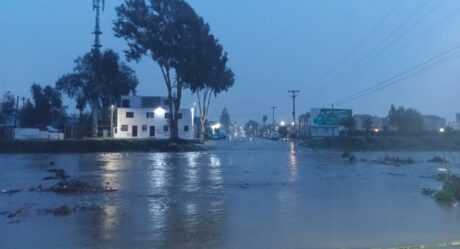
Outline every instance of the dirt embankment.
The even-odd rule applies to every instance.
[[[85,139],[83,140],[70,140],[54,141],[32,140],[0,140],[0,153],[80,153],[103,152],[123,152],[127,151],[146,152],[154,151],[163,152],[177,152],[200,151],[206,150],[198,141],[178,140],[173,141],[169,140],[153,140],[149,139],[135,140],[94,139]]]

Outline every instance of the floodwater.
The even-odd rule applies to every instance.
[[[452,162],[446,165],[453,171],[459,171],[460,154],[452,152],[408,152],[356,153],[358,159],[368,159],[352,164],[341,158],[340,152],[311,150],[288,142],[257,140],[213,141],[213,150],[205,152],[177,153],[133,153],[42,155],[0,155],[0,189],[53,185],[53,181],[42,181],[43,177],[48,176],[47,169],[62,168],[74,177],[119,189],[119,192],[72,195],[61,195],[52,193],[23,192],[12,195],[0,194],[0,211],[13,211],[20,207],[27,207],[27,213],[21,215],[19,223],[9,224],[6,217],[0,215],[0,248],[54,248],[58,249],[75,248],[259,248],[372,248],[460,240],[460,207],[440,205],[430,198],[421,194],[421,188],[439,188],[442,183],[426,177],[436,174],[440,164],[425,162],[435,155],[444,157]],[[37,213],[36,210],[74,204],[87,205],[99,205],[100,209],[73,213],[67,216],[56,216]],[[409,156],[416,160],[417,164],[399,167],[376,164],[370,161],[386,155]]]

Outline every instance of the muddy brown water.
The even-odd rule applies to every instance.
[[[460,208],[438,204],[430,198],[421,194],[421,188],[439,188],[442,183],[426,177],[437,173],[438,168],[447,166],[453,171],[459,171],[460,154],[453,152],[392,152],[354,153],[360,159],[365,159],[353,164],[341,158],[340,152],[328,151],[315,152],[288,142],[241,140],[212,142],[213,150],[205,152],[177,153],[124,153],[102,154],[22,155],[0,155],[0,189],[14,189],[40,185],[49,186],[55,182],[40,180],[50,174],[45,171],[52,168],[61,168],[74,177],[101,185],[119,189],[119,192],[88,194],[62,195],[50,193],[23,192],[12,195],[0,194],[0,212],[25,207],[26,211],[17,216],[19,223],[9,224],[10,219],[0,215],[0,248],[170,248],[369,248],[460,240]],[[94,205],[101,208],[60,216],[36,213],[41,209],[75,204],[86,206]],[[386,155],[410,157],[416,160],[416,164],[399,167],[376,164],[370,161]],[[436,155],[446,158],[451,162],[446,165],[425,162]]]

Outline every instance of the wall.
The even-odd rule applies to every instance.
[[[158,109],[146,108],[117,108],[117,116],[116,129],[114,135],[115,138],[122,139],[150,138],[163,139],[169,138],[170,133],[169,131],[168,120],[164,117],[168,110],[163,108]],[[185,139],[193,139],[193,130],[191,113],[189,109],[181,109],[182,117],[179,121],[179,137]],[[155,126],[155,137],[150,136],[150,126]],[[138,131],[137,137],[133,137],[133,126],[137,126]],[[134,118],[126,118],[126,112],[134,112]],[[154,114],[154,118],[147,118],[146,113],[153,112]],[[127,131],[122,131],[121,127],[125,125],[129,126]],[[168,131],[164,131],[164,126],[168,126]],[[184,126],[188,126],[188,131],[184,131]],[[142,130],[142,126],[146,126],[147,130]]]

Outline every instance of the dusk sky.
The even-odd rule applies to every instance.
[[[232,117],[240,123],[252,118],[260,122],[263,115],[271,116],[270,106],[278,106],[276,120],[290,121],[292,104],[288,89],[301,90],[297,99],[297,114],[305,113],[312,107],[328,106],[341,99],[396,75],[453,47],[460,44],[460,0],[400,0],[319,0],[315,1],[297,0],[274,1],[268,0],[189,0],[190,5],[211,25],[212,31],[219,39],[229,55],[231,68],[236,74],[235,87],[213,100],[210,118],[215,120],[223,108],[227,107]],[[74,59],[90,50],[93,42],[94,13],[91,0],[0,0],[0,84],[1,90],[28,97],[31,83],[49,84],[54,85],[59,76],[72,71]],[[355,114],[369,114],[385,116],[391,104],[413,107],[425,114],[437,114],[452,121],[456,112],[460,112],[460,58],[455,59],[358,99],[334,107],[341,108],[352,108]],[[142,61],[128,63],[136,71],[140,80],[137,95],[166,95],[166,89],[158,67],[150,58],[145,57]],[[114,37],[112,30],[115,10],[124,0],[106,0],[106,9],[102,14],[101,27],[104,33],[101,38],[104,48],[110,48],[120,53],[125,60],[123,50],[127,48],[125,40]],[[195,99],[188,93],[183,101],[183,107],[190,107]],[[70,112],[74,112],[74,102],[66,101]]]

